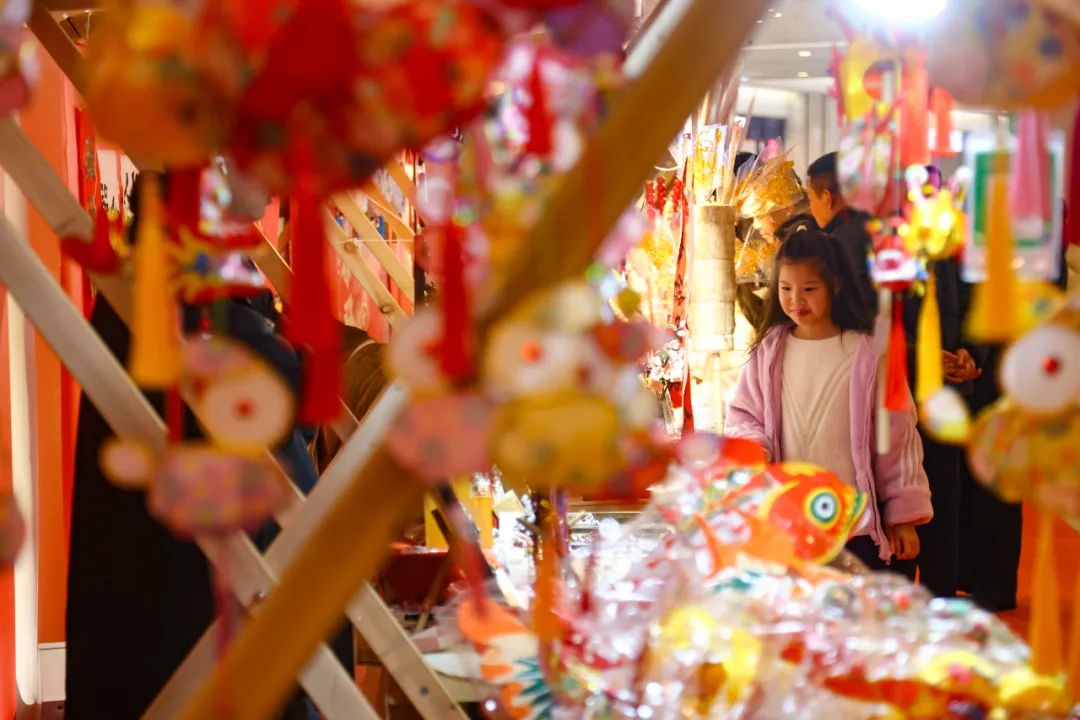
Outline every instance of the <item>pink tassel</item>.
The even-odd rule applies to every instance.
[[[1020,221],[1037,221],[1041,227],[1050,216],[1049,157],[1047,148],[1049,129],[1049,123],[1045,114],[1036,110],[1025,110],[1018,115],[1016,130],[1018,145],[1010,172],[1009,196],[1013,217]]]

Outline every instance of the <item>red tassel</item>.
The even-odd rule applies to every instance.
[[[932,151],[933,155],[946,157],[956,155],[951,146],[953,99],[947,92],[939,87],[934,87],[931,92],[931,107],[935,120],[935,145]]]
[[[201,214],[201,201],[200,184],[204,166],[197,166],[170,171],[168,198],[168,220],[173,225],[197,230]]]
[[[1080,245],[1080,204],[1080,150],[1074,142],[1072,153],[1068,191],[1068,200],[1066,204],[1066,217],[1065,236],[1067,245]],[[1078,109],[1074,125],[1074,138],[1080,138],[1080,109]]]
[[[901,158],[901,167],[906,168],[913,164],[926,165],[930,160],[930,154],[928,134],[928,115],[929,85],[925,61],[925,56],[922,52],[914,51],[903,69],[903,89],[905,96],[901,111],[901,133],[902,137]]]
[[[88,271],[108,274],[117,271],[123,263],[111,240],[112,224],[104,207],[99,207],[94,219],[94,234],[91,242],[87,243],[82,238],[74,237],[66,237],[61,240],[61,248],[64,253]]]
[[[443,319],[443,336],[439,345],[440,366],[444,374],[453,381],[466,380],[471,373],[470,338],[468,295],[464,275],[465,266],[462,230],[452,220],[445,223],[443,235],[443,282],[440,294]]]
[[[529,135],[525,151],[541,158],[546,158],[552,153],[552,127],[545,89],[541,71],[541,54],[538,49],[534,62],[529,81],[528,91],[531,97],[531,103],[526,114],[529,130]]]
[[[303,351],[305,362],[304,396],[300,412],[301,422],[318,423],[335,419],[340,411],[338,396],[340,385],[339,365],[340,355],[340,337],[333,313],[329,282],[326,276],[325,248],[326,243],[322,209],[317,198],[309,193],[300,193],[294,200],[292,219],[294,231],[291,245],[294,276],[291,289],[291,300],[286,312],[286,337]]]
[[[893,314],[888,353],[885,398],[884,405],[887,410],[899,412],[907,411],[910,407],[910,394],[908,388],[908,376],[906,339],[903,321],[903,306],[901,296],[895,295],[893,305]]]

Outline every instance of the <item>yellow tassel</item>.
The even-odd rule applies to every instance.
[[[1038,534],[1029,641],[1032,649],[1032,668],[1037,674],[1050,677],[1057,675],[1063,668],[1059,586],[1053,554],[1053,515],[1045,510],[1039,510]]]
[[[1071,703],[1080,702],[1080,575],[1078,575],[1076,587],[1074,591],[1067,673],[1067,697]]]
[[[918,323],[917,356],[916,398],[920,405],[941,389],[944,385],[940,314],[937,295],[936,278],[932,265],[929,269],[925,294]]]
[[[1004,153],[998,153],[995,170],[990,182],[991,188],[988,214],[986,248],[986,270],[985,281],[975,287],[972,310],[968,322],[968,335],[976,341],[992,343],[1007,342],[1015,337],[1017,329],[1017,313],[1018,289],[1012,264],[1014,257],[1014,245],[1008,201],[1008,156]]]
[[[143,179],[144,185],[140,199],[140,217],[136,218],[137,234],[133,256],[134,272],[133,293],[132,346],[129,369],[134,380],[144,388],[163,389],[176,385],[180,371],[180,341],[176,300],[171,290],[170,268],[162,222],[160,190],[156,176],[146,173]]]

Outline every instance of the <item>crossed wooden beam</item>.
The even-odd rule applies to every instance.
[[[394,384],[383,394],[362,424],[347,416],[341,437],[349,437],[306,501],[297,494],[279,520],[283,531],[263,557],[242,534],[197,539],[210,560],[227,571],[238,601],[252,613],[216,666],[204,637],[147,713],[147,717],[201,720],[218,717],[221,699],[230,698],[238,720],[267,719],[283,703],[297,678],[328,718],[374,717],[373,711],[323,643],[345,610],[424,718],[464,717],[393,618],[381,623],[390,614],[367,582],[380,566],[391,539],[425,492],[423,484],[388,456],[381,443],[408,401],[406,390]],[[718,73],[733,59],[766,0],[669,0],[643,40],[631,83],[612,103],[602,127],[590,137],[577,164],[561,179],[539,222],[530,231],[497,304],[485,309],[482,331],[532,292],[581,275],[606,233],[636,193],[641,180]],[[0,221],[0,278],[116,432],[161,450],[166,439],[163,423],[42,264],[6,221]],[[92,236],[90,219],[11,119],[0,121],[0,162],[58,235]],[[30,26],[76,87],[82,89],[81,56],[63,33],[67,48],[45,21],[58,2],[37,5]],[[130,289],[124,277],[93,275],[93,282],[123,318],[130,313]],[[287,269],[277,252],[256,255],[272,283],[284,289]],[[345,256],[351,240],[332,233],[332,245]],[[358,213],[339,198],[333,201],[347,218]],[[366,241],[364,224],[357,215],[349,220]]]

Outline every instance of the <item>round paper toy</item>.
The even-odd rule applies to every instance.
[[[603,299],[588,284],[583,283],[568,283],[531,296],[508,316],[507,322],[518,322],[549,330],[573,333],[589,331],[595,326],[604,322],[606,311]]]
[[[536,488],[567,488],[575,491],[599,487],[618,469],[622,459],[619,442],[620,424],[616,407],[600,398],[569,392],[526,398],[512,402],[499,409],[493,430],[491,448],[492,458],[508,480]]]
[[[589,348],[589,341],[581,335],[546,331],[533,326],[516,323],[504,323],[495,329],[486,348],[483,361],[483,385],[493,397],[509,399],[545,392],[555,392],[573,389],[585,378],[586,354]]]
[[[294,427],[295,399],[291,388],[270,366],[240,344],[218,336],[198,336],[190,338],[184,347],[184,375],[182,383],[192,408],[214,442],[226,449],[241,452],[253,452],[278,445]]]
[[[420,396],[438,394],[447,390],[447,382],[440,369],[436,349],[442,337],[442,318],[437,308],[429,306],[418,309],[396,334],[388,346],[387,359],[390,372],[409,387],[413,394]]]
[[[943,387],[924,401],[919,410],[924,429],[939,442],[958,445],[966,442],[971,433],[971,421],[966,403],[952,387]]]
[[[0,493],[0,571],[9,568],[13,565],[25,539],[26,527],[13,493]]]
[[[963,104],[1008,109],[1027,107],[1055,108],[1070,100],[1080,88],[1080,30],[1037,0],[964,0],[957,3],[933,25],[926,47],[928,51],[927,64],[931,81],[944,89]]]
[[[1056,414],[1070,409],[1076,411],[1080,395],[1080,332],[1056,323],[1051,323],[1033,330],[1009,347],[1003,357],[1000,370],[1002,389],[1016,405],[1031,413],[1044,414]]]
[[[256,529],[284,505],[288,491],[285,480],[271,460],[264,455],[250,456],[234,454],[202,444],[178,444],[170,447],[162,457],[152,479],[148,501],[152,513],[180,536]]]
[[[481,396],[472,394],[455,394],[415,402],[397,421],[387,440],[388,449],[400,463],[422,477],[433,481],[437,481],[490,468],[488,445],[494,412],[491,404]]]
[[[106,476],[114,485],[126,489],[143,489],[147,487],[153,474],[156,460],[151,450],[138,441],[120,438],[111,438],[103,444],[100,454],[100,465]]]
[[[623,362],[636,362],[642,359],[647,353],[663,346],[666,340],[665,334],[650,323],[642,322],[626,323],[617,322],[595,326],[591,333],[594,342],[611,360]]]

